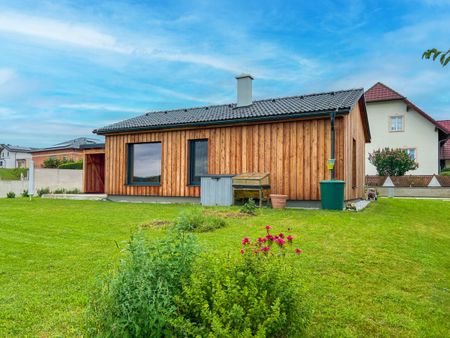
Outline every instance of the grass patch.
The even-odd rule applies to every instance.
[[[200,244],[213,255],[238,255],[243,236],[258,237],[265,224],[273,225],[273,232],[286,232],[289,227],[297,245],[303,250],[302,256],[293,263],[307,290],[307,301],[312,307],[311,323],[306,332],[308,336],[446,336],[450,330],[448,319],[450,315],[450,203],[446,201],[422,200],[382,199],[360,213],[307,210],[279,210],[263,209],[254,217],[227,217],[227,226],[214,231],[198,234]],[[94,288],[96,277],[109,271],[117,262],[122,248],[138,225],[153,222],[175,222],[181,212],[195,208],[191,206],[176,205],[134,204],[87,201],[76,201],[16,198],[0,200],[0,336],[79,336],[89,294]],[[164,233],[164,226],[147,227],[145,233],[150,238],[160,238]],[[208,212],[237,213],[239,208],[207,208]]]
[[[14,169],[6,168],[0,168],[0,180],[20,180],[21,176],[22,173],[24,177],[25,177],[27,173],[27,169],[25,168],[12,168]]]

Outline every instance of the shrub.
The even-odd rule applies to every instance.
[[[11,199],[16,197],[16,194],[13,192],[8,192],[6,196],[7,198],[11,198]]]
[[[402,176],[408,171],[414,170],[418,168],[418,163],[407,154],[405,150],[401,149],[395,149],[385,148],[376,150],[369,155],[369,160],[376,168],[378,175],[383,176]]]
[[[444,171],[439,174],[442,176],[450,176],[450,171]]]
[[[78,188],[74,188],[74,189],[65,190],[67,191],[64,193],[69,194],[80,194],[81,192]]]
[[[197,232],[205,232],[212,231],[216,229],[221,228],[226,226],[226,222],[222,218],[212,215],[205,216],[200,209],[195,209],[185,212],[183,212],[178,219],[175,225],[175,228],[180,231]]]
[[[77,170],[83,169],[83,162],[81,159],[80,161],[72,162],[60,163],[62,164],[58,165],[58,169],[79,169]]]
[[[27,198],[25,197],[29,197],[28,189],[27,191],[25,188],[21,194],[21,196]]]
[[[116,337],[154,337],[171,336],[168,321],[175,311],[174,297],[181,293],[183,281],[189,278],[196,253],[196,241],[192,235],[172,231],[163,239],[150,243],[145,238],[142,231],[133,236],[116,272],[105,279],[89,303],[87,314],[87,332],[89,336]]]
[[[63,188],[58,188],[54,190],[53,193],[54,194],[62,194],[66,193],[66,190]]]
[[[242,255],[238,259],[222,258],[213,259],[205,257],[197,262],[189,280],[183,284],[183,291],[181,295],[176,297],[177,315],[173,320],[174,336],[205,337],[296,337],[301,336],[309,320],[309,312],[301,286],[297,277],[291,260],[295,258],[295,251],[286,248],[288,240],[268,234],[264,243],[261,238],[253,244],[248,238],[244,238],[243,243],[245,248]],[[278,239],[285,241],[282,245],[278,243]],[[270,245],[271,249],[266,249]]]
[[[43,161],[42,167],[45,168],[58,168],[59,165],[63,163],[63,160],[61,160],[54,158],[51,157]]]
[[[255,201],[251,198],[247,200],[242,207],[241,206],[240,212],[250,215],[256,215],[256,211],[257,207]]]
[[[38,188],[36,192],[39,197],[42,197],[42,195],[47,194],[51,193],[50,192],[50,190],[47,186],[46,188],[41,188],[39,190]]]

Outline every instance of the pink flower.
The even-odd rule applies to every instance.
[[[298,248],[296,248],[295,251],[296,254],[301,254],[302,252],[302,250]]]
[[[267,253],[270,249],[271,248],[267,246],[262,248],[261,247],[261,251],[265,253]]]
[[[292,243],[293,239],[293,236],[289,235],[287,237],[287,241],[291,243]]]
[[[278,236],[283,239],[285,238],[283,237],[285,237],[283,233],[280,233]]]
[[[266,225],[265,228],[267,230],[271,230],[272,228],[270,225]]]
[[[268,240],[264,237],[265,238],[258,238],[258,242],[261,243],[263,243],[267,241]]]
[[[245,252],[244,248],[243,250],[242,248],[240,251],[241,254],[244,254]]]
[[[276,241],[279,246],[282,247],[284,247],[282,246],[286,243],[285,242],[282,238],[278,238]]]
[[[248,237],[246,237],[242,239],[242,245],[245,245],[250,244],[250,241]]]
[[[267,234],[265,238],[270,241],[272,242],[274,239],[274,237],[272,235],[268,234],[268,236]]]

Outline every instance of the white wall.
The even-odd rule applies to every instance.
[[[61,188],[73,190],[75,188],[81,191],[83,188],[83,170],[56,169],[35,168],[35,190],[48,187],[52,191],[56,189],[61,189]]]
[[[64,189],[68,190],[79,189],[81,192],[83,188],[83,170],[55,169],[44,169],[40,168],[35,170],[35,174],[34,178],[35,186],[34,190],[36,195],[37,189],[48,187],[51,191],[58,189]],[[5,197],[7,193],[11,191],[15,193],[18,198],[23,191],[28,189],[29,180],[17,181],[7,181],[0,180],[0,198]]]
[[[367,109],[372,139],[370,144],[366,144],[366,175],[377,175],[376,169],[368,160],[368,154],[379,148],[416,148],[416,161],[419,165],[418,169],[409,172],[406,174],[423,175],[427,175],[438,174],[438,132],[433,124],[414,110],[407,111],[407,106],[403,101],[399,100],[391,101],[367,103]],[[390,132],[390,116],[404,115],[404,132]]]

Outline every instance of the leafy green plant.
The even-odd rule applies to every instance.
[[[418,163],[407,154],[405,150],[401,149],[395,149],[385,148],[373,151],[369,156],[369,160],[376,168],[378,175],[383,176],[402,176],[408,171],[414,170],[418,168]]]
[[[248,238],[243,240],[243,244],[246,249],[240,257],[234,259],[230,257],[213,258],[205,256],[197,262],[189,280],[183,284],[183,291],[181,295],[176,297],[177,315],[171,322],[174,329],[174,336],[205,337],[301,337],[309,321],[310,313],[300,281],[294,270],[291,259],[299,259],[294,255],[281,255],[265,250],[266,244],[251,243]],[[289,250],[282,247],[288,244],[280,245],[275,241],[275,237],[269,234],[273,239],[274,250]]]
[[[47,187],[43,188],[36,189],[38,190],[36,192],[39,197],[42,197],[42,195],[47,194],[51,193],[50,192],[50,189]]]
[[[61,163],[59,166],[58,164],[58,169],[76,169],[80,170],[83,169],[83,161],[81,160],[77,161],[73,161],[64,163]]]
[[[442,51],[435,48],[433,48],[425,51],[422,55],[422,59],[428,59],[432,58],[433,62],[434,61],[439,57],[439,61],[443,67],[447,65],[450,61],[450,48],[446,51]]]
[[[61,160],[53,157],[49,157],[49,158],[43,161],[42,167],[45,168],[58,168],[58,166],[62,164],[64,160]]]
[[[193,235],[172,231],[164,239],[151,242],[145,239],[144,232],[139,232],[133,236],[117,270],[103,281],[90,301],[87,314],[87,335],[95,337],[156,337],[171,336],[169,321],[175,312],[174,296],[181,294],[183,281],[188,279],[191,274],[193,262],[197,252],[196,240]]]
[[[64,194],[66,193],[66,189],[62,188],[58,188],[54,190],[53,193],[54,194]]]
[[[72,189],[69,189],[64,192],[67,194],[79,194],[81,193],[80,189],[76,188]]]
[[[221,228],[226,226],[226,223],[224,219],[213,215],[204,215],[201,209],[196,209],[185,212],[183,212],[178,219],[174,227],[180,231],[197,232],[206,232]]]
[[[13,192],[8,192],[6,196],[8,198],[12,199],[16,197],[16,194]]]
[[[29,197],[28,189],[27,191],[25,188],[21,194],[22,197]]]
[[[254,200],[255,199],[249,198],[243,205],[240,210],[241,213],[244,213],[250,215],[256,215],[257,206]]]

